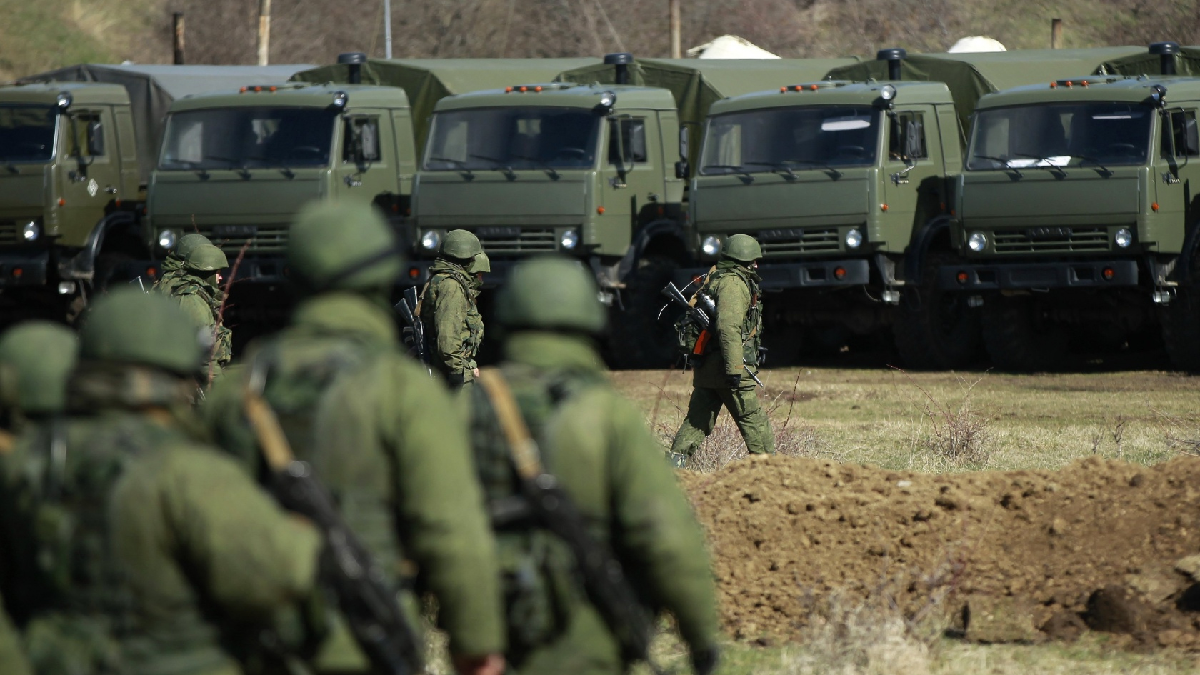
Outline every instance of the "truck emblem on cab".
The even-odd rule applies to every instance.
[[[87,188],[86,187],[89,196],[94,197],[99,193],[99,187],[97,182],[94,178],[88,181]]]

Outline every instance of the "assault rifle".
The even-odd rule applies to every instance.
[[[245,410],[273,477],[273,493],[284,508],[307,518],[322,534],[326,546],[321,557],[320,576],[336,597],[338,606],[352,634],[376,673],[387,675],[415,675],[423,672],[423,644],[398,603],[396,593],[386,576],[342,518],[324,487],[313,477],[309,464],[295,459],[285,435],[274,412],[260,394],[262,374],[254,373],[245,395]]]
[[[619,641],[627,657],[646,662],[655,675],[661,675],[662,671],[656,667],[650,657],[650,645],[655,631],[651,616],[641,603],[618,561],[608,548],[592,537],[586,520],[552,474],[546,473],[541,463],[539,450],[506,383],[496,371],[484,370],[478,380],[493,406],[510,449],[512,463],[517,473],[522,495],[528,503],[529,512],[535,522],[562,540],[571,551],[576,561],[588,597]]]
[[[429,366],[429,362],[423,324],[416,314],[418,299],[416,287],[409,287],[403,292],[404,297],[394,306],[409,328],[409,334],[412,342],[411,346],[415,357],[426,367],[427,372],[433,374]]]
[[[696,303],[689,302],[680,290],[672,282],[668,282],[661,292],[674,303],[682,307],[695,322],[702,328],[690,356],[698,356],[704,353],[713,331],[712,321],[716,314],[716,305],[710,296],[702,290],[696,292]],[[760,387],[764,387],[763,383],[758,377],[744,362],[743,369],[755,382]]]

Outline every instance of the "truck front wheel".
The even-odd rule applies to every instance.
[[[1160,308],[1159,315],[1163,342],[1172,363],[1178,369],[1193,373],[1200,372],[1200,257],[1192,255],[1190,277],[1188,281],[1179,285],[1176,295],[1166,307]]]
[[[937,287],[937,273],[939,266],[951,263],[955,258],[950,252],[929,253],[922,270],[922,279],[920,284],[904,288],[893,325],[893,334],[898,354],[907,368],[918,370],[939,370],[958,369],[968,366],[976,359],[980,344],[980,329],[978,313],[967,305],[967,298],[964,294],[944,292]]]
[[[994,365],[1001,370],[1012,372],[1029,372],[1051,369],[1067,353],[1068,337],[1065,328],[1041,321],[1035,305],[1029,296],[1001,296],[989,297],[984,303],[982,316],[983,342]]]
[[[670,306],[658,316],[668,301],[661,293],[662,288],[671,280],[678,264],[670,258],[659,256],[647,256],[639,261],[636,269],[631,273],[627,282],[628,291],[623,311],[614,312],[609,347],[610,359],[615,367],[625,369],[645,369],[670,367],[676,359],[674,322],[679,312]]]

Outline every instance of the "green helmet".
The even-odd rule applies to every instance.
[[[475,274],[491,272],[490,260],[486,253],[481,251],[472,258],[470,264],[467,268],[468,273],[473,275]]]
[[[228,267],[229,263],[224,252],[213,244],[201,244],[189,249],[187,255],[183,260],[184,266],[191,271],[202,272],[213,272]]]
[[[496,316],[501,325],[511,329],[546,329],[597,334],[603,332],[607,324],[607,314],[599,299],[599,290],[591,274],[577,262],[559,256],[552,256],[530,260],[517,265],[497,297]]]
[[[390,285],[401,273],[405,260],[392,231],[374,207],[368,204],[332,201],[311,202],[302,209],[291,226],[286,255],[289,268],[295,281],[311,293],[335,290],[371,290]]]
[[[78,352],[78,340],[73,332],[61,325],[45,321],[28,321],[20,324],[6,331],[0,338],[0,364],[5,365],[4,374],[13,378],[12,387],[6,383],[3,387],[6,394],[15,394],[15,400],[5,400],[6,404],[13,405],[28,414],[49,414],[64,411],[66,403],[66,383],[76,361]]]
[[[763,256],[760,245],[757,240],[750,236],[745,234],[733,234],[725,243],[723,254],[726,257],[745,263],[749,263],[759,259]]]
[[[154,367],[184,376],[192,375],[200,369],[204,350],[201,339],[202,328],[194,322],[178,302],[162,294],[144,293],[134,288],[121,288],[105,294],[94,303],[86,317],[80,332],[80,360]]]
[[[206,237],[198,233],[191,233],[182,237],[177,246],[171,253],[172,256],[181,260],[185,260],[193,249],[199,246],[206,245],[212,245],[211,241]]]
[[[466,230],[458,229],[447,233],[442,250],[443,255],[460,260],[471,260],[477,255],[483,252],[481,245],[476,235]]]

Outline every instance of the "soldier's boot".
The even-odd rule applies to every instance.
[[[682,453],[668,452],[668,458],[674,468],[680,469],[685,467],[688,460],[688,456]]]

